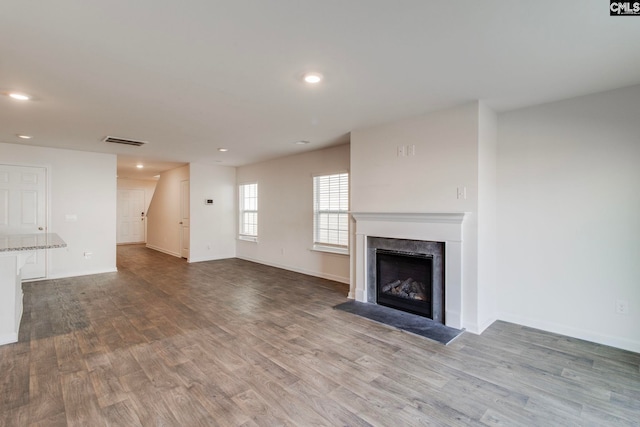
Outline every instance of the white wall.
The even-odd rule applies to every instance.
[[[308,274],[348,283],[349,279],[349,257],[344,255],[330,254],[310,250],[313,244],[313,192],[312,175],[339,172],[349,170],[349,145],[338,146],[241,167],[237,169],[237,184],[257,182],[259,197],[258,243],[237,240],[237,257]]]
[[[48,231],[58,233],[67,244],[67,248],[49,250],[48,278],[66,277],[116,271],[116,155],[0,143],[0,163],[47,167],[49,174],[48,208],[51,216]],[[77,221],[69,222],[65,219],[68,214],[77,215]],[[84,259],[84,251],[93,252],[90,259]]]
[[[640,85],[506,113],[499,116],[498,149],[498,305],[501,319],[640,352],[640,198],[640,119]],[[617,298],[629,301],[629,315],[616,314],[614,309]]]
[[[497,290],[496,253],[497,227],[497,114],[481,102],[479,106],[478,149],[478,245],[477,249],[478,259],[478,330],[482,331],[496,320],[497,307],[495,302]]]
[[[172,255],[179,257],[181,256],[181,238],[182,226],[180,225],[181,217],[181,182],[185,180],[189,180],[189,165],[162,172],[156,186],[155,192],[147,212],[147,247]]]
[[[236,169],[232,167],[214,166],[195,163],[190,163],[190,212],[191,226],[190,249],[189,262],[194,262],[235,257],[236,219],[236,210],[237,206],[235,185],[236,179]],[[205,205],[205,199],[213,199],[213,205]]]
[[[463,255],[464,263],[462,288],[463,326],[473,332],[480,332],[482,327],[489,326],[483,321],[479,321],[478,302],[478,243],[479,133],[480,107],[478,101],[465,105],[375,127],[353,131],[351,135],[351,210],[358,212],[468,212],[463,223]],[[398,146],[415,146],[415,156],[398,156]],[[466,187],[466,199],[457,197],[457,189]],[[491,318],[493,313],[484,313],[485,318]],[[490,113],[484,112],[483,118],[490,117]],[[488,160],[483,160],[483,168],[487,164]],[[483,184],[489,182],[483,176]]]

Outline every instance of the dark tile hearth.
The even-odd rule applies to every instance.
[[[427,338],[445,345],[450,343],[464,332],[464,330],[455,329],[439,323],[427,318],[375,304],[355,301],[350,301],[335,306],[334,308],[340,310],[361,316],[374,321],[387,325]]]

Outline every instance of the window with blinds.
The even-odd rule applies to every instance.
[[[334,248],[340,251],[344,251],[348,250],[349,237],[349,220],[348,216],[349,204],[349,173],[315,176],[313,180],[314,184],[314,248],[323,247]]]
[[[240,215],[239,222],[239,238],[245,240],[257,241],[258,231],[258,183],[252,183],[250,184],[243,184],[239,186],[239,211]]]

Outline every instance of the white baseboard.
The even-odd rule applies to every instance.
[[[463,325],[459,323],[459,319],[461,319],[460,312],[452,310],[447,310],[445,307],[445,325],[454,328],[459,329],[463,329]],[[464,328],[468,331],[475,333],[470,326],[465,324]],[[449,320],[454,318],[454,321]]]
[[[7,334],[0,336],[0,345],[2,345],[14,343],[18,341],[18,334],[16,333],[9,333],[11,334]]]
[[[527,318],[507,313],[500,313],[497,319],[533,328],[564,335],[626,350],[638,353],[640,353],[640,341],[621,337],[617,337],[598,333],[557,323],[534,319]]]
[[[40,279],[45,280],[58,279],[76,277],[92,275],[108,273],[113,273],[118,271],[117,268],[113,268],[109,269],[104,269],[88,271],[77,272],[65,273],[61,273],[48,276],[46,279]]]
[[[486,329],[492,325],[497,319],[498,318],[490,318],[479,325],[479,334],[483,333]]]
[[[170,255],[180,258],[181,258],[181,254],[167,250],[164,249],[153,245],[147,244],[146,243],[146,247],[150,249],[154,250]]]
[[[219,254],[221,255],[216,255],[205,257],[189,258],[188,261],[189,263],[193,263],[211,261],[219,260],[223,259],[236,258],[235,254]]]
[[[253,262],[287,270],[312,276],[326,279],[335,281],[346,284],[350,284],[349,278],[325,273],[312,271],[298,268],[286,265],[275,263],[266,262],[261,260],[253,259],[249,257],[242,257],[236,256],[237,258]]]

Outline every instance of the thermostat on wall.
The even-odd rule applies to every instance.
[[[213,205],[213,199],[205,199],[205,205]]]

